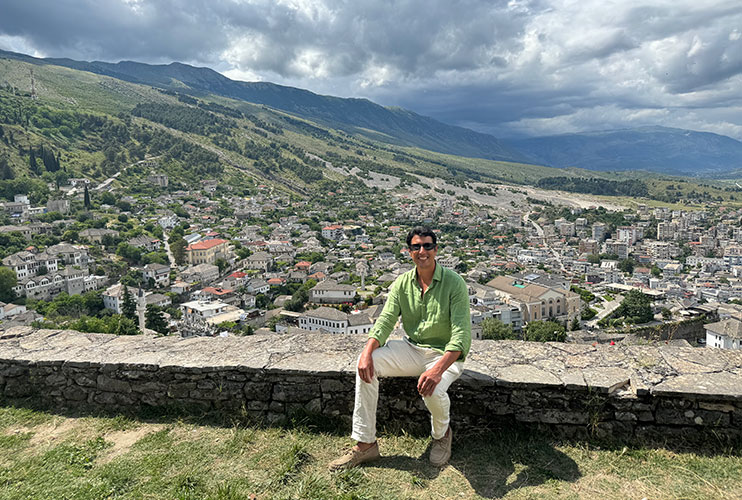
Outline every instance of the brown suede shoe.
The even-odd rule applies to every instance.
[[[347,453],[332,462],[328,466],[329,471],[338,471],[353,468],[363,463],[372,461],[380,458],[378,443],[377,441],[371,447],[364,451],[361,451],[355,448],[351,448]]]
[[[441,439],[434,439],[431,446],[429,459],[431,464],[437,467],[443,467],[449,460],[451,455],[452,439],[452,428],[449,426],[447,431]]]

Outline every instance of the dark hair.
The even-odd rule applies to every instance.
[[[433,244],[437,244],[437,239],[436,235],[433,230],[426,226],[417,226],[410,230],[407,235],[406,242],[408,247],[410,246],[412,239],[415,235],[422,237],[420,238],[431,236]]]

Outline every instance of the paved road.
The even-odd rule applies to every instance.
[[[167,255],[170,263],[171,269],[177,269],[177,265],[169,245],[169,236],[167,232],[163,231],[163,238]]]

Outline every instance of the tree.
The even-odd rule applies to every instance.
[[[6,267],[0,267],[0,301],[7,303],[15,299],[15,295],[14,288],[17,284],[17,277],[15,271]]]
[[[90,196],[87,184],[86,184],[84,188],[84,206],[87,210],[91,208],[91,203]]]
[[[620,261],[618,265],[619,268],[622,272],[630,274],[633,273],[635,264],[633,260],[629,258]]]
[[[570,328],[571,331],[575,331],[580,329],[580,322],[578,318],[576,317],[575,317],[572,322]]]
[[[11,180],[15,178],[15,174],[12,168],[9,163],[6,155],[2,155],[0,158],[0,180]]]
[[[135,321],[122,315],[118,315],[118,323],[114,332],[117,335],[135,335],[141,333],[139,330]]]
[[[168,327],[167,322],[162,310],[158,305],[150,304],[146,306],[145,319],[145,327],[164,335],[168,333]]]
[[[553,321],[530,321],[526,329],[526,334],[524,340],[530,341],[547,342],[551,341],[562,342],[566,339],[566,331],[565,327],[558,323]]]
[[[505,324],[500,320],[493,318],[487,318],[482,321],[482,340],[514,340],[517,338],[515,334],[512,330],[512,326],[509,324]]]
[[[619,306],[613,314],[617,317],[622,317],[627,318],[636,323],[645,323],[653,320],[653,315],[651,305],[651,299],[639,290],[633,289],[627,293]]]
[[[224,273],[224,270],[228,267],[228,263],[225,259],[220,257],[216,259],[215,264],[218,268],[220,274]]]
[[[185,261],[187,242],[182,237],[174,239],[170,244],[171,251],[176,264],[183,265]]]
[[[136,322],[137,316],[136,303],[131,292],[130,293],[129,286],[123,285],[124,290],[123,293],[122,304],[121,308],[123,316]]]

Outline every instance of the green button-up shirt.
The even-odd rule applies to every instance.
[[[397,278],[390,288],[387,301],[380,316],[369,333],[369,338],[376,338],[383,347],[401,314],[403,328],[411,342],[418,346],[431,348],[442,353],[446,351],[462,351],[458,361],[463,361],[468,353],[471,345],[471,326],[468,287],[462,277],[455,272],[436,263],[432,283],[423,295],[417,279],[416,269],[407,272]]]

